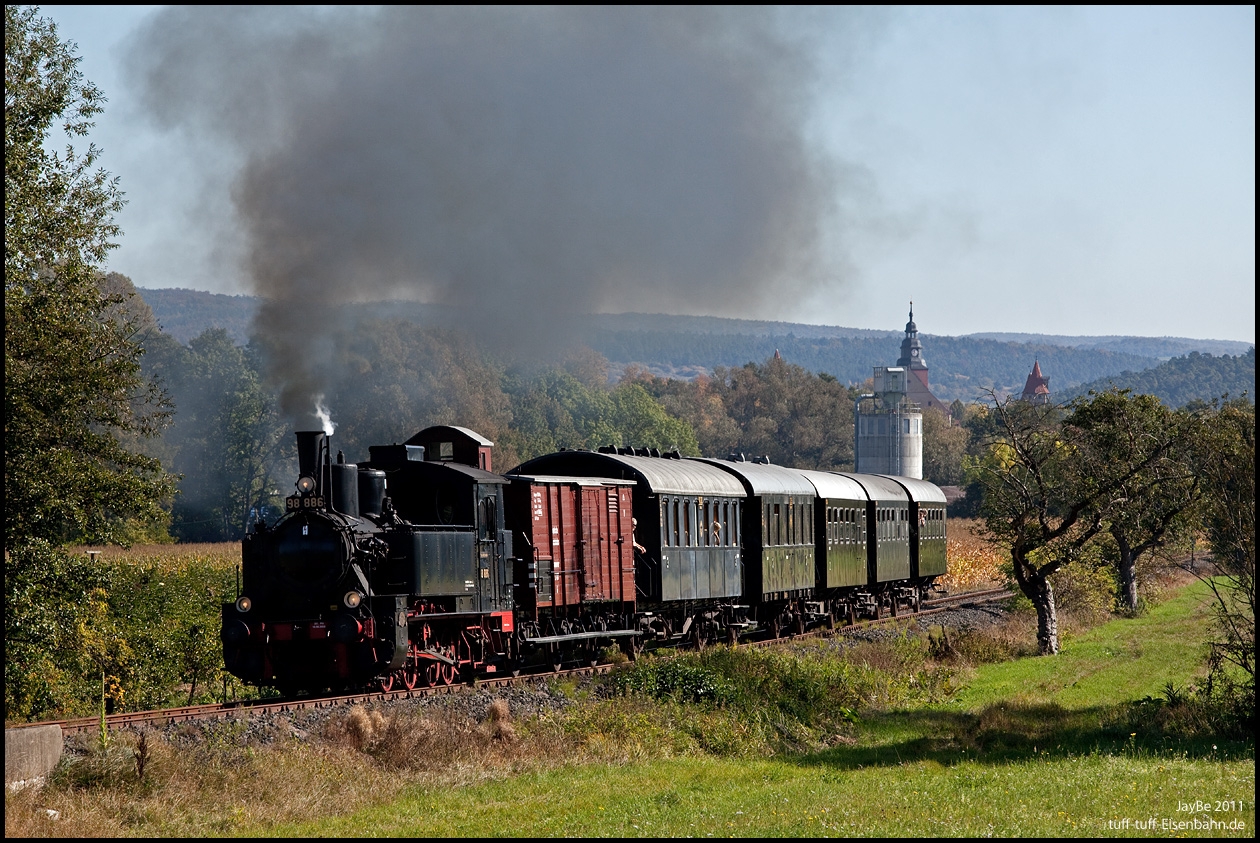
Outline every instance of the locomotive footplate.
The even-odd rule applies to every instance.
[[[567,634],[524,639],[526,643],[535,645],[546,644],[551,644],[570,641],[639,636],[643,634],[640,630],[608,630],[602,631]]]

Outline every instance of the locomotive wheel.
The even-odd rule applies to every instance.
[[[431,687],[441,684],[441,678],[442,674],[441,669],[443,665],[441,662],[430,660],[425,667],[425,674],[426,684]]]
[[[378,679],[378,686],[382,692],[388,693],[394,688],[394,674],[392,671],[385,674]]]
[[[414,690],[420,682],[422,671],[418,655],[418,649],[413,643],[406,663],[399,672],[399,676],[402,686],[408,690]]]
[[[455,682],[458,671],[456,665],[449,665],[441,663],[441,684],[446,685],[450,685]]]

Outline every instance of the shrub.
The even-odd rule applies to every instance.
[[[6,553],[6,717],[15,720],[94,715],[101,705],[103,675],[108,678],[110,710],[141,710],[215,699],[224,675],[219,637],[220,603],[235,597],[232,567],[216,556],[181,553],[174,545],[155,553],[104,553],[94,556],[33,541]]]

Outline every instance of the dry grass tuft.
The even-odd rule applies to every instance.
[[[489,729],[492,740],[511,743],[517,739],[516,730],[511,721],[511,712],[509,704],[504,699],[494,699],[488,708],[485,723]]]

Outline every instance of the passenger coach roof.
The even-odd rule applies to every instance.
[[[587,487],[606,486],[634,486],[636,481],[632,480],[622,480],[605,477],[586,477],[567,475],[536,475],[517,473],[509,473],[506,477],[511,480],[519,480],[530,483],[549,484],[567,484]]]
[[[907,490],[911,499],[919,503],[938,503],[945,504],[947,501],[942,490],[930,482],[918,479],[896,476],[879,475],[897,483]]]
[[[719,468],[740,479],[750,495],[775,494],[816,496],[816,490],[800,471],[776,465],[706,458],[699,458],[688,461],[706,463]]]
[[[558,452],[533,459],[512,470],[509,475],[571,475],[593,477],[607,477],[644,483],[651,494],[711,495],[735,497],[744,497],[744,489],[736,479],[722,470],[694,460],[679,460],[667,458],[643,457],[575,450]]]
[[[868,500],[866,490],[856,481],[850,477],[834,473],[811,470],[801,470],[800,473],[806,477],[814,486],[819,497],[826,499],[864,501]]]
[[[905,489],[895,481],[886,476],[878,475],[845,473],[833,472],[838,476],[850,479],[860,484],[866,492],[870,500],[878,502],[909,502],[909,497]]]

